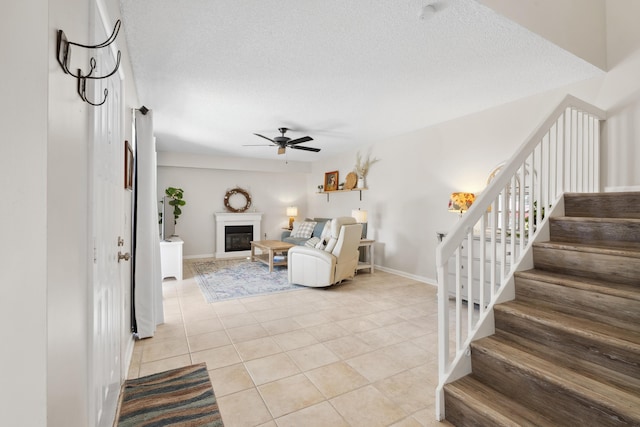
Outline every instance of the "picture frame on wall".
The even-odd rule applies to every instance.
[[[338,177],[339,179],[338,171],[334,171],[330,172],[326,172],[325,174],[324,183],[324,191],[336,191],[338,188],[338,181],[339,183]]]
[[[134,157],[132,148],[129,142],[125,140],[124,161],[124,188],[128,190],[132,190],[133,186]]]

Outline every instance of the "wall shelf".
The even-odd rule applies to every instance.
[[[355,191],[359,192],[360,197],[360,201],[362,201],[362,191],[365,191],[369,189],[367,188],[356,188],[352,189],[337,190],[329,191],[321,191],[316,194],[326,194],[327,196],[327,202],[329,202],[330,196],[330,194],[337,193],[353,192]]]

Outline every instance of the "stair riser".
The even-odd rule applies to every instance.
[[[565,216],[586,217],[617,218],[640,218],[640,211],[637,206],[640,206],[640,193],[635,192],[631,193],[606,193],[577,195],[573,194],[564,194]]]
[[[636,222],[592,222],[588,221],[580,222],[575,221],[550,218],[550,225],[551,241],[593,244],[604,244],[614,247],[640,247],[640,223]]]
[[[589,420],[590,425],[610,426],[634,425],[634,420],[621,419],[621,415],[614,410],[606,407],[595,397],[585,396],[564,385],[560,385],[534,373],[523,369],[515,363],[499,359],[472,345],[473,363],[473,376],[496,389],[505,395],[518,402],[544,414],[559,425],[567,425],[568,420]]]
[[[594,336],[573,334],[563,329],[539,322],[535,319],[516,316],[504,311],[498,305],[494,307],[495,325],[496,330],[500,330],[532,340],[545,345],[552,351],[560,351],[581,358],[635,378],[640,378],[640,358],[632,346],[625,347],[610,341]]]
[[[621,328],[627,328],[640,332],[640,318],[639,301],[584,290],[516,276],[515,280],[516,300],[536,305],[543,305],[556,311],[579,316],[603,323],[614,325]]]
[[[629,284],[640,284],[640,259],[599,253],[593,253],[534,246],[533,250],[534,264],[537,269],[578,276]]]

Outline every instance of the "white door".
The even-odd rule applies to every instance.
[[[120,72],[106,79],[92,81],[87,84],[87,96],[91,102],[101,103],[106,87],[109,96],[102,106],[91,107],[94,120],[94,127],[91,139],[91,178],[91,225],[94,253],[88,319],[91,325],[89,332],[90,353],[89,358],[89,414],[92,426],[111,426],[114,419],[121,382],[121,346],[123,299],[122,269],[129,268],[126,261],[118,259],[118,251],[124,252],[129,245],[122,246],[118,244],[125,236],[123,196],[129,193],[124,190],[124,136],[123,127],[122,80]],[[96,60],[97,66],[94,75],[106,75],[116,66],[115,51],[110,47],[90,51]],[[107,29],[103,19],[99,7],[95,7],[94,18],[94,41],[99,44],[109,37],[112,28]]]

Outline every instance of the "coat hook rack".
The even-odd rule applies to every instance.
[[[65,73],[70,75],[78,80],[78,93],[82,100],[93,106],[99,106],[105,104],[108,94],[108,89],[104,88],[104,97],[102,101],[97,103],[91,102],[86,95],[86,79],[98,80],[105,79],[115,74],[119,69],[121,58],[121,51],[117,52],[116,64],[113,70],[107,74],[102,76],[98,76],[92,75],[96,69],[97,62],[94,56],[90,58],[90,71],[85,76],[81,69],[77,69],[77,73],[75,74],[69,70],[69,66],[71,53],[71,46],[76,46],[87,49],[98,49],[107,47],[115,41],[119,32],[121,25],[121,21],[117,20],[111,35],[102,43],[94,45],[85,45],[68,41],[68,40],[63,30],[58,30],[57,59],[61,67]]]
[[[106,87],[104,90],[104,97],[101,102],[95,103],[89,100],[86,95],[86,78],[77,78],[78,86],[78,93],[82,100],[89,104],[93,106],[99,106],[103,105],[106,101],[108,94],[108,90]],[[78,73],[80,74],[82,70],[78,69]]]

